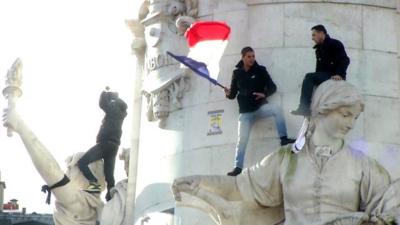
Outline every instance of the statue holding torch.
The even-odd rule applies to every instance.
[[[18,58],[17,58],[12,65],[12,67],[8,70],[6,80],[6,86],[3,90],[3,95],[8,101],[8,106],[7,110],[11,110],[15,109],[15,105],[17,98],[21,96],[22,95],[22,91],[20,87],[22,82],[22,61]],[[12,130],[9,126],[7,129],[7,135],[12,138]]]

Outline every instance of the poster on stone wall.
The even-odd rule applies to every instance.
[[[215,135],[222,134],[222,117],[224,110],[216,110],[214,111],[210,111],[208,112],[209,124],[209,128],[207,134],[208,135]]]

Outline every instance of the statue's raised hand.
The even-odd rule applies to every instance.
[[[15,131],[18,131],[18,129],[21,123],[21,119],[17,112],[13,109],[4,109],[3,118],[3,125],[6,127],[10,128]]]
[[[189,176],[187,177],[183,177],[175,179],[173,183],[171,188],[173,193],[174,199],[177,201],[181,201],[181,192],[183,192],[187,193],[191,195],[196,195],[199,189],[201,179],[200,176]]]

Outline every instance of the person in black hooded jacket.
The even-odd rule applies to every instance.
[[[83,174],[89,182],[89,186],[84,190],[90,193],[101,193],[101,188],[96,178],[93,174],[88,166],[92,162],[103,159],[104,163],[104,173],[107,184],[107,190],[106,199],[108,202],[111,198],[110,191],[115,185],[114,174],[115,161],[119,146],[122,133],[122,127],[124,119],[127,114],[127,104],[121,99],[119,97],[117,92],[111,92],[107,86],[106,89],[108,91],[103,91],[100,96],[99,105],[100,107],[105,113],[101,126],[96,139],[96,145],[89,149],[78,161],[78,166]]]
[[[340,41],[332,38],[328,35],[327,31],[323,25],[317,25],[311,28],[312,32],[312,40],[317,44],[314,46],[316,58],[316,72],[306,74],[306,75],[303,81],[301,92],[300,103],[297,109],[290,112],[295,115],[310,116],[311,111],[310,110],[312,96],[314,88],[323,82],[330,79],[337,80],[346,80],[346,71],[350,63],[350,60],[346,53],[344,46]]]
[[[276,92],[276,87],[265,67],[258,64],[255,60],[255,51],[250,47],[246,47],[241,50],[242,58],[236,66],[237,67],[233,72],[230,89],[226,88],[225,91],[226,97],[232,100],[236,98],[239,104],[238,139],[236,148],[235,165],[234,170],[228,173],[229,176],[235,176],[241,173],[243,167],[245,152],[252,126],[257,119],[273,116],[275,119],[277,129],[280,139],[280,144],[285,145],[296,141],[287,137],[287,131],[282,109],[277,105],[269,103],[266,98]]]

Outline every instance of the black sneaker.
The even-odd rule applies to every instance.
[[[239,175],[242,171],[242,169],[238,167],[236,167],[230,172],[226,174],[229,176],[235,176]]]
[[[308,117],[311,115],[311,111],[306,109],[302,108],[299,107],[298,109],[291,111],[292,116],[293,115],[296,115]]]
[[[83,191],[85,191],[89,193],[101,193],[101,185],[97,184],[99,183],[94,182],[90,182],[88,187]]]
[[[282,139],[281,137],[280,145],[283,146],[287,145],[288,144],[294,143],[296,140],[297,139],[286,138],[288,137],[283,137]]]

